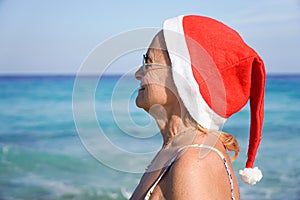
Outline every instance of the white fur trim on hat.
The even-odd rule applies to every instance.
[[[204,99],[199,91],[199,86],[194,77],[192,72],[191,61],[189,53],[184,34],[182,22],[183,16],[173,18],[169,19],[164,22],[163,27],[165,40],[172,65],[172,73],[174,81],[180,97],[191,116],[195,120],[201,125],[206,128],[219,130],[223,126],[227,119],[220,116],[215,112],[211,109]]]
[[[242,180],[246,183],[251,184],[249,185],[253,185],[255,184],[261,180],[263,176],[261,170],[257,167],[253,167],[255,168],[246,168],[243,170],[239,170],[239,175],[240,175]]]

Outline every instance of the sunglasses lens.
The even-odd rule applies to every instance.
[[[142,63],[142,70],[145,75],[146,69],[145,68],[146,60],[146,56],[144,53]]]

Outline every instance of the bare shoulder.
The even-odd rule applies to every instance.
[[[171,191],[172,199],[178,199],[195,198],[200,197],[204,199],[219,199],[220,193],[224,199],[224,196],[231,195],[230,190],[230,186],[223,162],[220,158],[215,152],[209,151],[204,152],[203,149],[197,148],[189,148],[176,160],[174,164],[170,170],[167,178],[169,183],[171,183],[169,190]]]

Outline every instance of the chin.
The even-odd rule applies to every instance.
[[[137,97],[135,102],[137,107],[140,108],[145,109],[143,110],[147,111],[149,110],[149,106],[147,106],[146,102],[138,96],[139,97]]]
[[[142,104],[141,103],[138,99],[138,97],[135,102],[137,107],[142,108],[143,108]]]

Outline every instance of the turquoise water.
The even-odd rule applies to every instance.
[[[74,81],[74,76],[1,76],[0,81],[0,199],[77,199],[127,199],[130,194],[137,184],[141,175],[140,173],[133,173],[145,168],[151,157],[161,144],[161,139],[153,122],[145,112],[136,108],[134,104],[138,82],[131,77],[109,76],[102,77],[94,91],[84,88],[78,89],[80,109],[85,110],[85,104],[90,103],[87,98],[90,92],[95,92],[94,113],[105,136],[100,140],[95,139],[96,133],[92,135],[96,129],[88,112],[79,123],[75,124],[73,113],[72,96]],[[300,199],[300,154],[299,150],[300,136],[300,125],[299,121],[300,111],[300,76],[274,75],[269,75],[267,81],[265,112],[264,135],[257,157],[256,164],[262,169],[264,176],[261,182],[254,186],[248,186],[240,182],[241,195],[242,199]],[[236,171],[244,166],[249,127],[249,109],[247,105],[242,111],[232,117],[224,127],[224,131],[235,134],[241,146],[241,152],[239,158],[233,164]],[[83,134],[78,134],[77,128],[85,127],[93,144],[99,148],[101,156],[92,155],[87,151],[91,146],[82,144]],[[89,85],[95,83],[95,77],[85,77],[84,84]],[[111,148],[122,149],[123,154]],[[109,146],[106,141],[110,141],[113,146]]]

